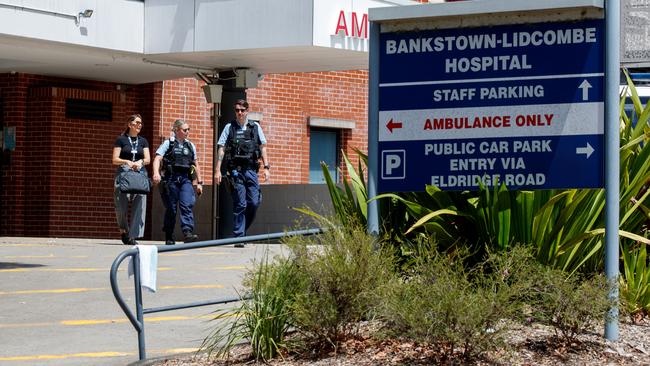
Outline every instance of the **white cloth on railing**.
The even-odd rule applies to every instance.
[[[156,293],[157,264],[158,260],[158,253],[156,245],[137,245],[133,247],[139,250],[139,254],[140,280],[141,286],[147,289],[151,292]],[[128,274],[129,278],[134,274],[133,263],[133,257],[130,257],[128,267]]]

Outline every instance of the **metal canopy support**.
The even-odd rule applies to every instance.
[[[219,136],[219,131],[218,126],[221,115],[221,102],[217,103],[213,103],[212,115],[213,123],[213,145],[212,154],[213,158],[212,169],[212,185],[211,208],[211,239],[215,240],[219,238],[219,229],[218,231],[219,223],[219,186],[214,181],[214,177],[216,174],[216,169],[218,153],[218,146],[217,144]]]
[[[606,192],[605,225],[606,232],[605,237],[605,273],[610,286],[609,298],[613,304],[609,311],[605,325],[604,335],[607,340],[615,341],[619,339],[618,306],[619,293],[618,288],[619,266],[619,237],[618,232],[619,228],[620,152],[620,139],[618,107],[618,100],[620,64],[620,0],[607,0],[605,8],[606,27],[605,68],[605,152],[605,188]]]
[[[212,143],[213,147],[212,152],[213,159],[212,166],[212,174],[213,180],[216,172],[216,163],[218,147],[217,145],[218,137],[218,122],[221,115],[221,88],[219,91],[217,100],[213,100],[213,97],[208,97],[209,91],[204,90],[206,97],[206,101],[213,105],[211,116],[213,127],[213,134]],[[214,240],[218,239],[219,234],[218,230],[219,212],[219,188],[213,181],[212,185],[211,204],[211,239]],[[219,81],[218,72],[214,71],[211,75],[205,73],[197,72],[195,75],[198,80],[202,80],[206,84],[204,88],[213,85],[217,85]]]

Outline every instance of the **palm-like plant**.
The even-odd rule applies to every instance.
[[[650,314],[650,261],[647,256],[648,223],[650,222],[650,209],[648,209],[648,199],[650,192],[648,185],[650,178],[650,128],[648,122],[650,115],[650,106],[642,103],[634,86],[628,74],[626,73],[628,88],[622,95],[620,107],[621,123],[621,214],[620,227],[627,232],[638,233],[638,237],[625,237],[621,242],[621,248],[623,260],[623,271],[621,281],[621,292],[627,311],[634,316],[644,311]],[[639,117],[636,121],[626,113],[624,108],[625,102],[628,97],[634,107],[633,114]]]
[[[392,232],[392,240],[401,244],[410,242],[414,236],[435,237],[441,250],[460,243],[467,243],[487,250],[473,250],[478,257],[487,251],[503,250],[515,243],[535,246],[538,261],[568,272],[599,272],[603,266],[603,252],[605,192],[601,189],[579,189],[524,191],[509,191],[504,187],[482,188],[477,192],[447,192],[433,186],[427,186],[424,192],[390,193],[369,198],[380,200],[383,227]],[[624,266],[622,295],[638,299],[640,309],[648,309],[650,302],[643,294],[650,293],[650,280],[647,272],[650,265],[638,245],[650,245],[645,228],[650,221],[650,210],[648,202],[650,195],[650,128],[648,122],[650,115],[650,106],[643,105],[628,75],[628,89],[621,95],[620,108],[620,230]],[[367,163],[367,157],[359,152],[360,156],[358,174],[345,157],[345,161],[352,181],[352,187],[345,180],[341,189],[328,178],[328,184],[336,212],[344,223],[346,216],[352,215],[366,219],[365,204],[367,197],[361,161]],[[629,97],[634,107],[636,121],[625,113],[624,104]],[[327,178],[329,173],[324,169]]]

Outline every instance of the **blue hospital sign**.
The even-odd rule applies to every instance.
[[[583,20],[579,21],[388,33],[380,35],[379,106],[379,149],[381,174],[378,181],[378,191],[423,191],[426,185],[434,185],[447,190],[476,189],[480,184],[491,186],[504,183],[511,189],[584,188],[604,186],[603,150],[604,146],[604,20]]]

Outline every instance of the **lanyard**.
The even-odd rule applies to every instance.
[[[134,144],[130,136],[128,136],[129,142],[132,148],[131,152],[133,156],[132,159],[132,161],[136,162],[136,158],[135,158],[138,151],[137,151],[139,140],[139,139],[136,135],[136,139]]]

